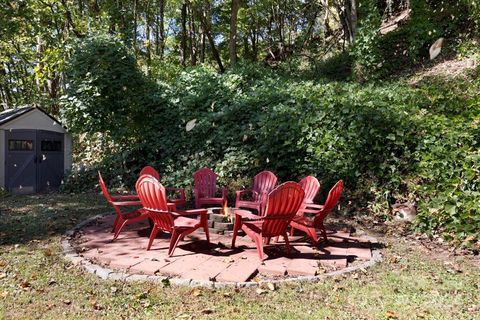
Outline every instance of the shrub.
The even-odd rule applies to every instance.
[[[282,181],[296,180],[310,173],[322,180],[322,193],[326,193],[336,180],[341,178],[346,181],[348,200],[357,206],[347,207],[350,213],[358,215],[358,208],[387,219],[389,203],[408,200],[417,201],[419,210],[417,227],[423,231],[442,232],[448,237],[462,239],[477,239],[480,228],[478,197],[480,181],[479,168],[479,130],[480,82],[476,73],[465,80],[427,79],[413,86],[400,82],[351,83],[303,81],[291,76],[279,76],[267,68],[252,64],[241,64],[222,75],[205,66],[185,70],[167,84],[152,86],[148,79],[138,79],[141,92],[149,92],[149,96],[142,99],[133,92],[131,97],[117,97],[130,100],[128,111],[121,109],[119,116],[100,113],[101,117],[125,117],[120,121],[131,121],[142,128],[125,131],[127,136],[114,140],[124,128],[119,128],[117,123],[110,123],[106,133],[88,133],[83,144],[88,147],[81,151],[77,160],[89,163],[84,174],[73,174],[65,187],[91,184],[96,180],[94,168],[100,168],[110,184],[132,188],[141,168],[148,163],[159,169],[164,184],[188,188],[192,183],[193,172],[206,165],[219,173],[219,182],[232,190],[249,183],[255,174],[264,169],[273,170]],[[100,102],[109,101],[104,93],[90,98],[81,90],[76,89],[68,99],[79,100],[87,109],[100,106]],[[92,117],[97,113],[87,114],[79,106],[67,106],[67,112],[78,112],[79,117]],[[103,86],[85,77],[95,90]],[[85,130],[97,129],[87,118]],[[186,131],[186,124],[192,120],[196,122],[191,130]],[[146,109],[149,115],[136,122],[136,116],[145,114]],[[119,106],[110,100],[112,110]],[[80,88],[87,85],[78,79]]]

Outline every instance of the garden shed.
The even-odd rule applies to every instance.
[[[47,192],[56,190],[62,183],[65,171],[71,168],[72,158],[72,140],[60,123],[54,118],[42,109],[38,107],[26,106],[13,109],[8,109],[0,113],[0,186],[14,193],[24,193]]]

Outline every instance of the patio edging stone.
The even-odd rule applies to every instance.
[[[112,212],[108,212],[91,217],[86,220],[79,223],[72,229],[65,232],[60,243],[64,254],[65,259],[69,261],[76,266],[80,266],[84,270],[95,275],[104,280],[142,281],[161,283],[168,283],[168,285],[215,288],[225,288],[229,287],[246,288],[255,288],[260,287],[266,283],[278,284],[296,282],[317,282],[329,277],[342,275],[370,267],[383,260],[380,250],[375,244],[378,244],[377,239],[371,236],[366,235],[362,236],[375,246],[371,247],[372,256],[370,260],[356,265],[314,276],[301,276],[284,279],[241,282],[220,282],[208,280],[201,280],[171,277],[160,275],[132,274],[112,269],[106,268],[92,262],[87,258],[80,255],[70,243],[71,238],[82,228],[95,220],[112,214]]]

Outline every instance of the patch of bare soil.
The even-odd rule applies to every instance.
[[[414,232],[412,223],[407,221],[389,220],[391,221],[381,221],[370,215],[366,215],[358,216],[348,221],[343,217],[332,215],[328,220],[326,224],[329,229],[348,232],[358,235],[367,234],[376,238],[381,243],[395,243],[399,241],[405,242],[414,247],[419,248],[429,259],[442,261],[446,266],[450,266],[453,271],[457,270],[459,261],[467,259],[480,268],[480,247],[476,250],[467,249],[454,246],[438,235],[429,235]]]
[[[468,72],[475,69],[479,62],[475,58],[471,57],[459,60],[458,58],[454,58],[445,60],[433,66],[426,67],[420,70],[413,76],[409,82],[412,86],[416,84],[425,78],[436,76],[439,77],[450,78],[454,78],[463,77],[467,80],[469,77]]]

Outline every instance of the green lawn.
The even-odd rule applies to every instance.
[[[73,266],[63,259],[59,244],[61,235],[77,223],[90,216],[111,211],[101,196],[92,194],[66,195],[57,194],[45,196],[11,196],[0,200],[0,319],[44,318],[55,319],[63,318],[74,319],[92,318],[131,319],[197,319],[201,318],[256,319],[474,319],[480,319],[480,270],[471,256],[450,257],[445,251],[439,252],[431,251],[418,243],[401,238],[380,238],[386,247],[382,251],[385,261],[372,268],[342,277],[328,279],[318,284],[297,283],[283,285],[272,291],[267,289],[265,293],[260,294],[254,289],[231,289],[217,290],[170,287],[148,283],[134,283],[119,281],[104,281]]]

